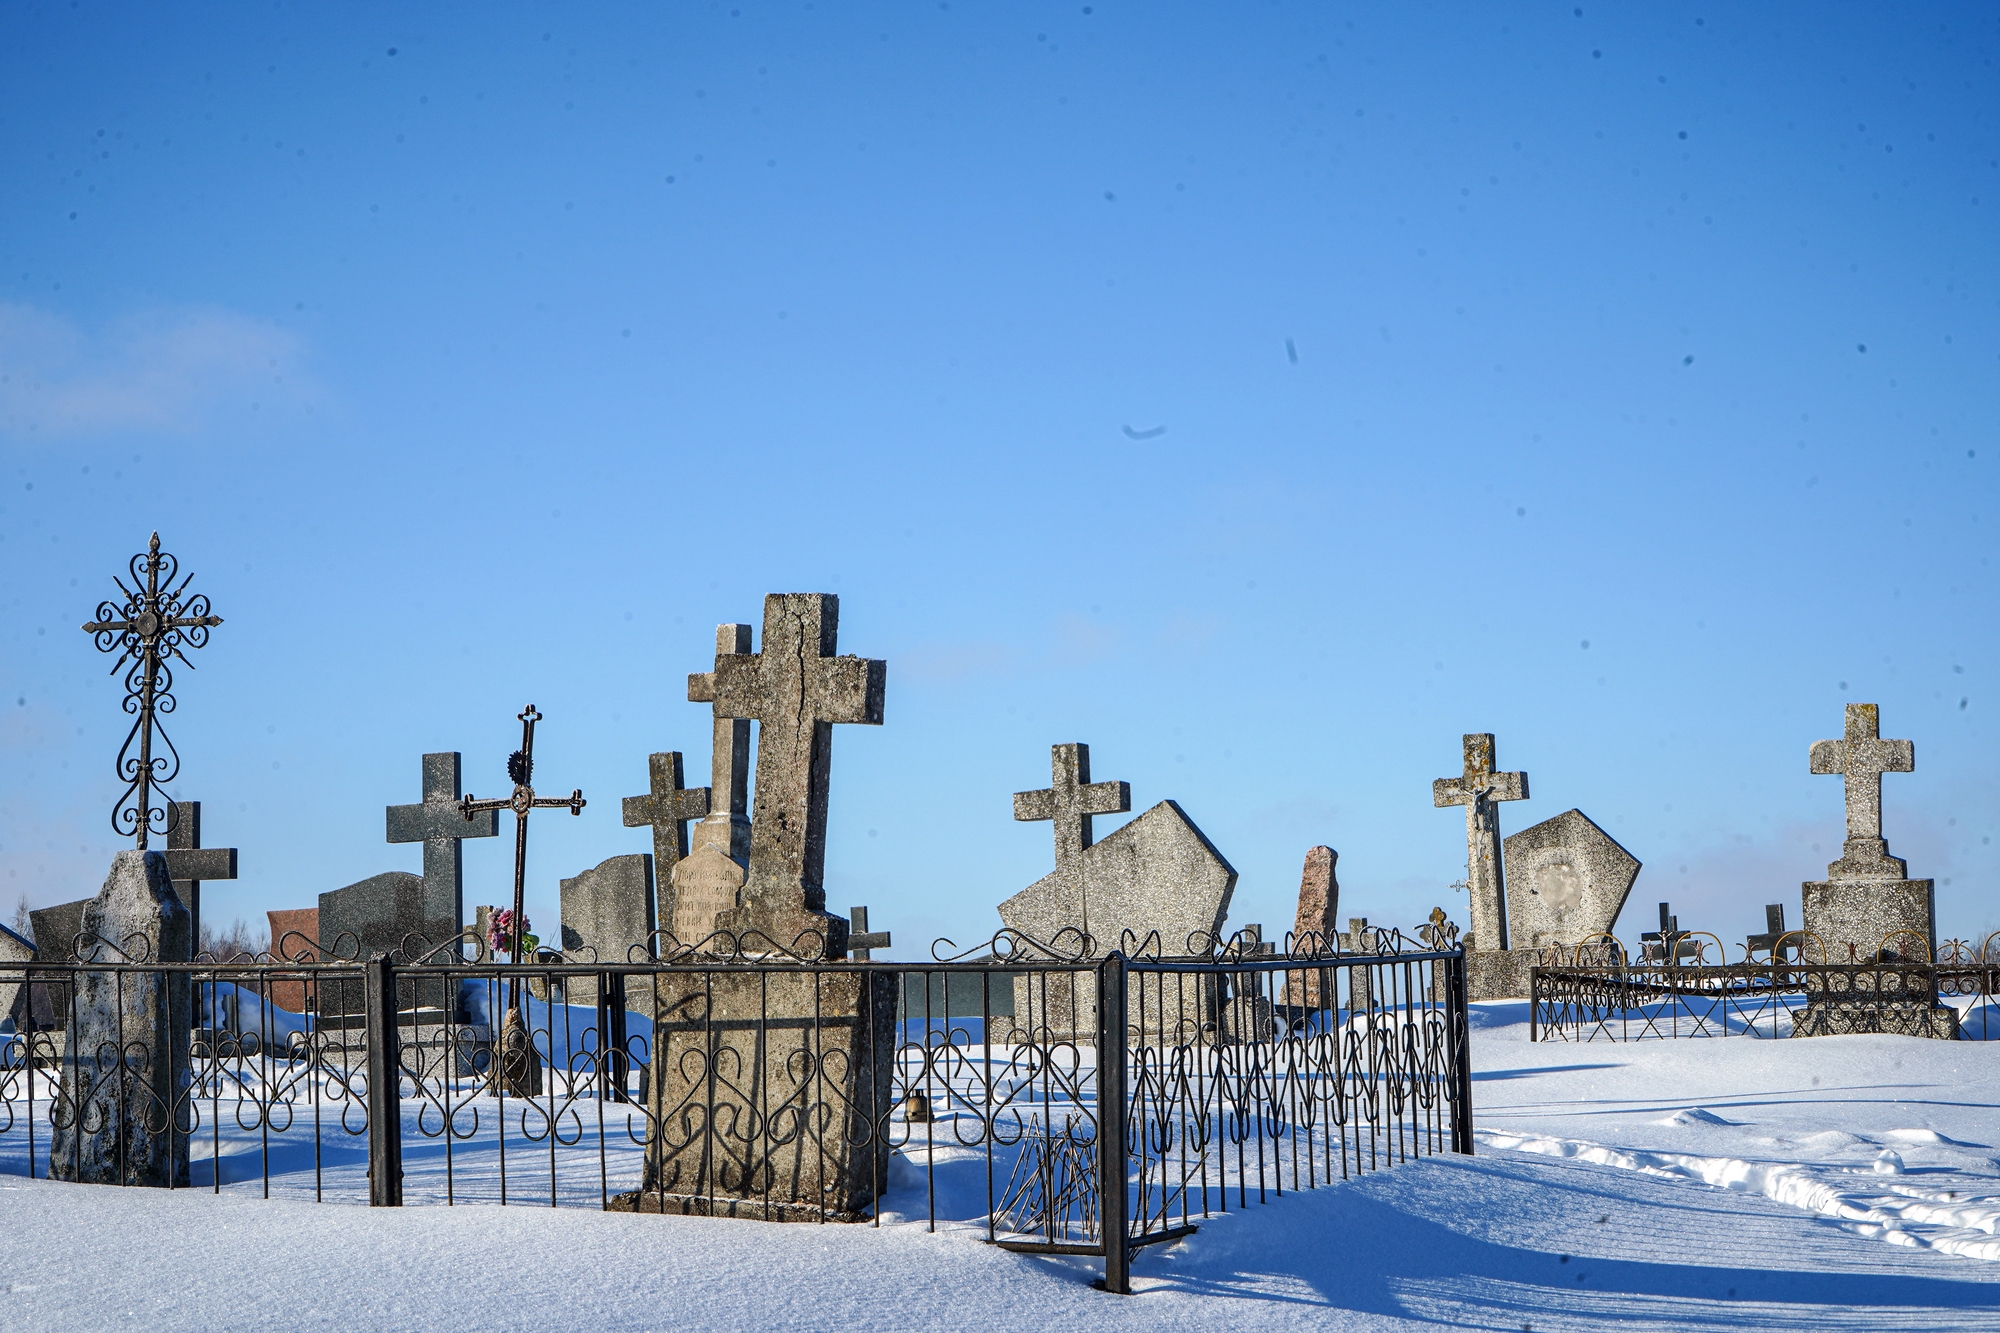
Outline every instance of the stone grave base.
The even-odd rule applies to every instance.
[[[1528,999],[1530,995],[1531,972],[1539,955],[1539,950],[1469,950],[1466,957],[1467,998],[1472,1001],[1510,999]]]
[[[414,1023],[406,1013],[399,1028],[399,1045],[406,1068],[413,1068],[423,1077],[437,1077],[440,1065],[450,1056],[455,1062],[450,1075],[456,1079],[482,1076],[483,1053],[491,1053],[491,1033],[484,1024],[443,1023],[440,1010],[419,1011]],[[311,1037],[316,1057],[324,1066],[345,1073],[365,1072],[367,1053],[363,1020],[361,1015],[321,1015]]]
[[[1949,1006],[1928,1004],[1919,1001],[1904,1003],[1871,1003],[1836,1000],[1810,1002],[1794,1019],[1793,1036],[1801,1037],[1866,1033],[1879,1033],[1955,1041],[1960,1034],[1957,1012]]]
[[[1930,963],[1935,951],[1934,880],[1844,881],[1805,882],[1802,886],[1802,929],[1825,944],[1827,964],[1849,963],[1846,942],[1854,942],[1859,962],[1872,962],[1881,950],[1886,960]],[[1805,943],[1806,962],[1818,962],[1810,937]]]
[[[665,1194],[652,1190],[639,1190],[615,1195],[608,1202],[607,1211],[707,1217],[723,1217],[778,1222],[865,1222],[873,1219],[872,1213],[855,1210],[830,1210],[817,1207],[807,1202],[751,1199]]]
[[[693,1211],[778,1220],[861,1217],[887,1180],[898,983],[894,973],[821,967],[723,969],[659,976],[649,1105],[656,1125],[634,1211]]]

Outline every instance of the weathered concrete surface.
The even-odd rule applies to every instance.
[[[21,998],[27,977],[26,970],[15,971],[34,959],[36,951],[33,942],[0,925],[0,1020],[15,1018],[18,1030],[21,1024],[21,1016],[15,1013],[15,1005]]]
[[[660,923],[681,945],[698,946],[716,932],[718,915],[740,907],[748,872],[751,832],[748,802],[752,725],[750,720],[717,715],[712,718],[710,797],[708,814],[690,830],[690,851],[661,881]],[[723,659],[752,653],[752,626],[732,623],[717,626],[715,660],[719,668]],[[690,701],[715,703],[715,672],[691,674],[687,693]]]
[[[883,720],[886,662],[837,654],[838,597],[828,594],[771,594],[765,600],[761,652],[718,657],[711,685],[716,716],[757,720],[756,777],[748,876],[740,905],[723,913],[717,925],[735,934],[759,934],[783,949],[817,946],[829,959],[845,956],[846,920],[826,912],[823,877],[833,724],[880,724]],[[691,696],[699,688],[696,677],[690,679]]]
[[[423,887],[415,917],[426,922],[450,922],[454,931],[464,919],[462,839],[497,836],[497,811],[477,811],[469,821],[460,810],[461,784],[461,755],[457,752],[439,752],[422,755],[422,802],[386,808],[386,840],[391,843],[423,842]]]
[[[61,1100],[52,1117],[49,1172],[54,1179],[166,1187],[188,1184],[189,1089],[193,988],[188,975],[85,971],[77,974],[61,1067]],[[128,849],[117,854],[103,887],[85,910],[82,929],[97,937],[85,962],[188,962],[193,954],[191,918],[173,891],[165,855]]]
[[[562,954],[571,962],[623,963],[646,960],[652,953],[654,928],[654,862],[646,853],[612,857],[575,877],[560,880]],[[627,1005],[642,1012],[651,1011],[651,983],[635,976],[627,980]],[[583,979],[570,979],[568,1001],[572,1005],[596,1005],[596,983]]]
[[[1479,1000],[1527,998],[1530,994],[1531,972],[1537,961],[1536,950],[1479,950],[1467,952],[1466,961],[1468,999]]]
[[[643,1189],[614,1198],[613,1210],[728,1216],[777,1221],[861,1220],[887,1179],[888,1143],[882,1127],[890,1108],[895,1037],[896,983],[892,973],[847,971],[815,973],[802,968],[794,972],[661,977],[651,1108],[660,1138],[648,1161]]]
[[[698,946],[718,929],[718,919],[741,905],[748,868],[713,842],[699,845],[674,868],[674,920],[670,928],[677,941],[684,946]]]
[[[92,900],[87,898],[30,911],[30,920],[40,962],[67,963],[76,961],[75,940],[83,928],[84,915]]]
[[[1462,736],[1463,774],[1433,781],[1434,807],[1460,806],[1466,807],[1467,853],[1467,883],[1470,900],[1471,930],[1465,942],[1467,948],[1505,949],[1508,941],[1504,892],[1503,853],[1497,815],[1497,802],[1528,799],[1529,789],[1527,773],[1495,771],[1495,737],[1489,733],[1472,733]]]
[[[1611,934],[1642,864],[1579,810],[1574,808],[1504,839],[1508,917],[1512,949],[1533,949],[1555,944],[1577,945],[1591,935]]]

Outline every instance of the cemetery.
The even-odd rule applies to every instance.
[[[377,1208],[494,1205],[765,1224],[911,1224],[972,1234],[1001,1252],[1089,1263],[1103,1292],[1133,1292],[1133,1264],[1238,1214],[1498,1150],[1720,1182],[1738,1158],[1624,1153],[1529,1127],[1476,1129],[1473,1032],[1525,1001],[1529,1046],[1682,1037],[1737,1051],[1869,1033],[1952,1041],[2000,1039],[1992,942],[1937,941],[1930,880],[1912,879],[1883,837],[1881,775],[1914,768],[1912,743],[1882,739],[1875,705],[1849,704],[1842,737],[1810,745],[1809,770],[1844,782],[1847,841],[1824,879],[1803,882],[1796,929],[1774,903],[1764,932],[1733,945],[1659,905],[1659,928],[1627,943],[1616,932],[1642,865],[1579,808],[1503,837],[1499,805],[1528,795],[1528,774],[1498,770],[1494,735],[1462,737],[1463,772],[1432,784],[1435,807],[1464,806],[1469,931],[1440,907],[1408,933],[1340,915],[1336,851],[1305,850],[1293,926],[1278,939],[1229,915],[1238,873],[1175,800],[1160,801],[1099,842],[1093,820],[1132,811],[1130,783],[1093,778],[1088,744],[1052,745],[1049,787],[1013,794],[1013,819],[1053,826],[1053,870],[995,906],[997,932],[975,950],[935,945],[927,961],[878,958],[894,934],[828,908],[824,862],[835,729],[886,724],[887,663],[840,653],[836,596],[770,594],[760,624],[719,626],[713,658],[687,677],[687,701],[708,707],[710,785],[690,788],[681,751],[648,754],[643,792],[621,799],[622,825],[650,834],[651,853],[618,852],[560,882],[560,932],[532,932],[523,882],[531,818],[594,809],[582,790],[541,795],[534,784],[538,708],[524,707],[506,796],[474,796],[457,752],[422,754],[417,802],[385,806],[386,844],[421,843],[422,874],[388,870],[270,915],[270,950],[222,958],[194,951],[201,882],[240,874],[235,850],[203,847],[200,803],[165,801],[180,755],[165,731],[175,673],[222,623],[155,537],[84,631],[117,660],[132,715],[113,824],[131,838],[94,897],[36,910],[32,940],[0,932],[0,1172],[36,1180]],[[1873,1225],[1953,1254],[1999,1258],[2000,1195]],[[506,816],[515,838],[511,903],[467,906],[463,842],[499,836]],[[1769,1198],[1876,1219],[1885,1205],[1823,1184],[1804,1167],[1751,1177]]]

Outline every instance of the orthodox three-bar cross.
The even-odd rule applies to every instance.
[[[175,708],[169,662],[175,658],[189,665],[181,649],[205,647],[209,629],[223,622],[211,612],[207,596],[187,594],[191,573],[175,585],[179,572],[174,556],[161,552],[159,534],[153,533],[147,552],[132,557],[129,567],[133,588],[114,578],[124,598],[122,605],[108,600],[99,604],[95,620],[81,627],[95,636],[100,652],[121,651],[112,673],[127,665],[125,710],[136,717],[116,760],[116,775],[127,784],[113,809],[112,826],[118,834],[135,836],[137,849],[147,850],[150,833],[170,831],[177,817],[171,804],[156,802],[156,791],[179,776],[180,758],[157,718]],[[166,752],[155,756],[156,739]]]
[[[524,961],[521,940],[524,933],[524,880],[528,817],[533,808],[569,807],[573,815],[579,815],[586,803],[579,788],[568,798],[539,798],[531,786],[535,724],[542,717],[531,703],[518,717],[523,723],[522,745],[508,759],[508,773],[515,786],[509,798],[479,800],[469,793],[459,803],[460,812],[468,822],[484,811],[511,810],[516,816],[516,860],[514,881],[512,962],[518,965]]]
[[[1528,776],[1522,772],[1495,772],[1495,737],[1489,733],[1463,734],[1463,775],[1433,781],[1434,807],[1466,806],[1468,882],[1473,945],[1484,950],[1508,948],[1501,844],[1495,803],[1528,798]]]

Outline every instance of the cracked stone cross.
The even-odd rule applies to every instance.
[[[830,594],[770,594],[765,601],[760,652],[718,656],[712,682],[714,717],[748,719],[758,722],[754,800],[748,874],[741,905],[721,914],[717,924],[734,934],[755,931],[780,949],[819,948],[832,959],[846,954],[848,922],[826,912],[823,878],[833,724],[882,724],[887,664],[880,660],[836,655],[838,598]],[[814,947],[807,936],[815,936],[824,943]],[[691,677],[691,697],[699,687]]]
[[[1846,705],[1844,735],[1841,739],[1815,741],[1809,752],[1810,772],[1816,775],[1842,775],[1845,789],[1846,836],[1843,857],[1829,865],[1829,880],[1871,879],[1902,880],[1908,875],[1906,861],[1889,855],[1886,842],[1882,836],[1881,775],[1885,772],[1913,772],[1915,751],[1910,740],[1884,740],[1879,737],[1879,706],[1870,702]]]
[[[1497,816],[1496,802],[1526,799],[1530,793],[1526,772],[1495,772],[1495,737],[1488,732],[1463,735],[1463,774],[1433,781],[1434,807],[1466,806],[1467,846],[1467,885],[1470,899],[1471,943],[1482,949],[1505,949],[1507,944],[1501,841]]]

